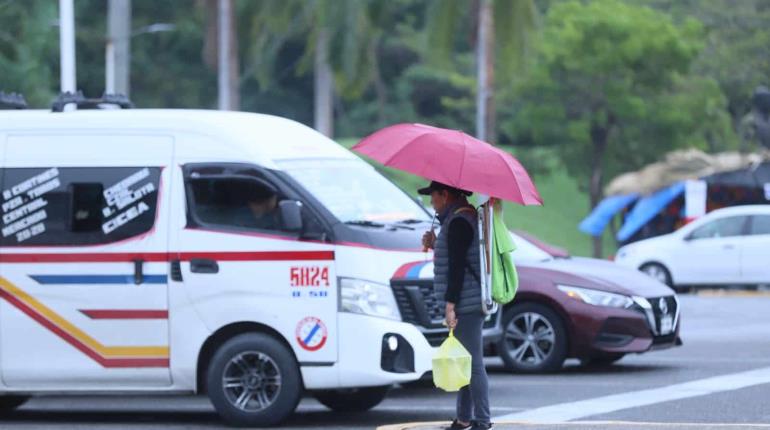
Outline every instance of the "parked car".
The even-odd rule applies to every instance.
[[[489,318],[485,326],[484,336],[490,355],[499,354],[508,370],[521,373],[536,373],[560,370],[566,358],[577,358],[586,363],[611,363],[630,353],[639,353],[679,345],[680,310],[678,298],[669,287],[636,271],[603,260],[573,257],[564,251],[536,240],[531,241],[520,235],[512,233],[517,249],[514,254],[520,281],[518,293],[514,301]],[[418,326],[432,345],[438,345],[446,336],[446,331],[442,326],[443,310],[432,289],[432,262],[412,262],[391,281],[402,318]]]
[[[715,210],[672,233],[629,244],[619,249],[615,260],[618,264],[641,271],[670,286],[732,284],[770,284],[770,270],[767,263],[767,252],[770,247],[770,205],[746,205]]]

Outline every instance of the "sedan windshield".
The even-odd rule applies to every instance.
[[[510,233],[516,247],[516,250],[512,253],[514,262],[522,262],[542,261],[551,260],[553,257],[548,253],[515,233]]]
[[[361,225],[374,225],[378,223],[405,222],[410,223],[426,221],[430,223],[430,217],[424,208],[378,172],[371,166],[359,160],[297,160],[281,162],[281,167],[294,179],[298,182],[342,222]]]

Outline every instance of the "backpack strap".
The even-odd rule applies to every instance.
[[[465,212],[471,212],[475,213],[477,211],[471,206],[466,206],[456,209],[454,212],[455,215]]]
[[[465,206],[457,209],[452,213],[455,215],[465,212],[471,212],[474,214],[478,213],[475,208],[471,206]],[[481,283],[479,276],[479,274],[474,271],[470,265],[466,258],[465,265],[466,270],[472,275],[476,282]]]

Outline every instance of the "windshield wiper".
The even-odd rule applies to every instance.
[[[385,225],[381,223],[371,221],[367,220],[353,220],[349,221],[346,221],[345,224],[352,225],[381,228],[385,227]]]
[[[430,222],[426,220],[414,219],[405,219],[395,222],[398,224],[412,224],[427,223]]]

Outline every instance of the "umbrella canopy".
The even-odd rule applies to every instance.
[[[380,130],[367,137],[352,148],[356,152],[367,156],[388,166],[465,190],[479,193],[525,205],[542,205],[542,199],[525,169],[512,155],[487,143],[474,138],[460,131],[439,128],[421,124],[397,124]]]

